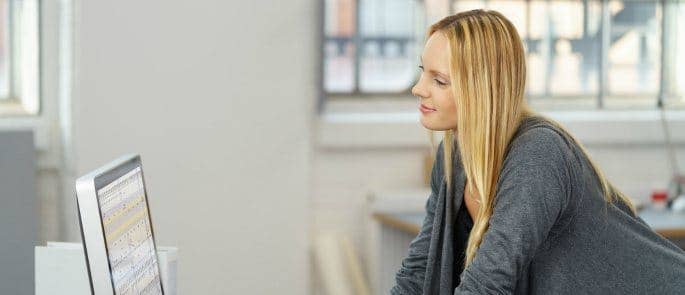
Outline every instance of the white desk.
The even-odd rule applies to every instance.
[[[91,294],[89,280],[84,252],[80,243],[48,242],[46,246],[35,246],[35,295],[47,294],[54,295],[84,295]],[[157,251],[160,268],[160,274],[165,294],[170,295],[177,295],[177,273],[178,249],[174,247],[158,247]]]

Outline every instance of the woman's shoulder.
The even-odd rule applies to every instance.
[[[532,192],[544,192],[550,190],[555,190],[565,197],[560,200],[567,204],[573,187],[576,183],[576,167],[570,160],[571,150],[567,145],[563,135],[556,129],[546,125],[536,125],[525,130],[511,141],[509,150],[504,160],[498,182],[498,187],[503,188],[517,187],[523,185]],[[539,198],[528,198],[528,202],[539,202]]]
[[[564,130],[558,128],[552,124],[544,122],[540,124],[531,124],[519,132],[516,137],[511,140],[506,152],[502,168],[502,174],[515,175],[516,181],[525,181],[525,177],[533,177],[529,171],[547,171],[549,177],[556,175],[566,185],[575,181],[575,176],[581,168],[576,161],[576,154],[571,138],[565,135]]]
[[[532,157],[538,158],[543,157],[550,157],[556,159],[567,159],[573,152],[573,147],[571,138],[565,134],[566,132],[545,119],[537,118],[533,120],[524,121],[510,141],[506,154],[505,159],[509,159],[510,161],[526,159]]]

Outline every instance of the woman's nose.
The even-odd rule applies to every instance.
[[[419,99],[422,97],[428,97],[428,96],[427,92],[423,90],[420,86],[420,82],[418,83],[412,87],[411,91],[414,96],[419,97]]]

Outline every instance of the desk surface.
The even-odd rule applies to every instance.
[[[639,210],[638,215],[658,233],[667,238],[681,238],[685,237],[685,213],[677,213],[670,211],[654,211],[650,209]],[[425,216],[425,212],[376,212],[373,217],[384,224],[407,232],[414,235],[418,234]]]

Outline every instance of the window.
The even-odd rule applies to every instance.
[[[418,0],[326,0],[325,5],[326,16],[324,28],[325,34],[324,54],[325,90],[330,93],[353,93],[398,92],[406,91],[415,78],[416,58],[421,42],[417,42],[424,33],[419,31],[424,29],[423,10]]]
[[[10,0],[0,0],[0,116],[15,115],[33,115],[38,113],[39,109],[39,40],[38,23],[39,12],[37,0],[30,1]]]
[[[685,38],[685,1],[673,0],[577,0],[501,0],[497,1],[475,0],[326,0],[323,52],[323,88],[326,100],[338,97],[367,97],[363,94],[391,94],[400,98],[406,96],[418,77],[418,57],[422,48],[428,26],[446,15],[476,8],[494,9],[501,12],[514,23],[526,45],[528,71],[526,96],[530,103],[548,109],[597,109],[651,109],[661,102],[670,107],[685,106]]]

